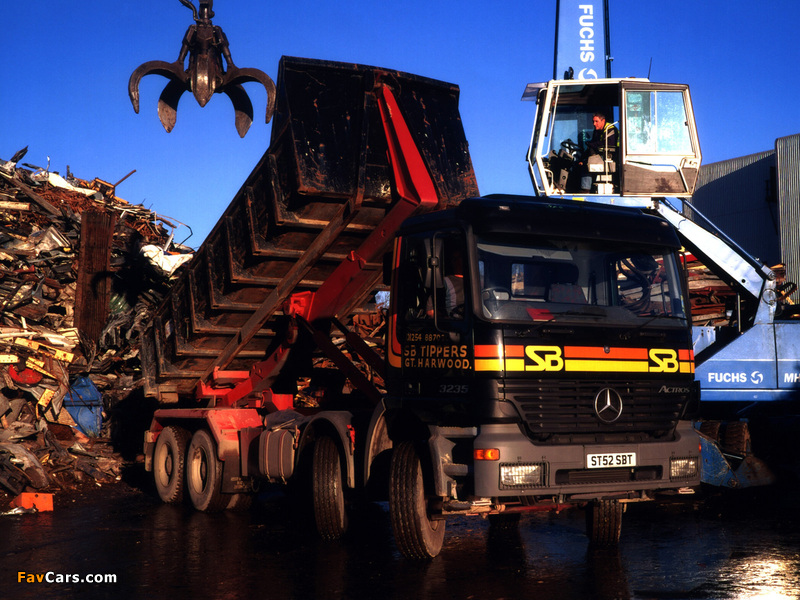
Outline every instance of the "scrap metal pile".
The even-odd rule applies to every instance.
[[[133,205],[115,196],[116,186],[98,179],[87,181],[68,176],[19,162],[25,154],[24,148],[7,161],[0,158],[0,490],[14,496],[25,490],[64,489],[88,477],[99,482],[119,477],[120,460],[107,442],[112,434],[107,417],[112,408],[138,387],[141,376],[138,358],[140,328],[166,291],[177,268],[192,257],[191,250],[173,242],[175,224],[142,206]]]

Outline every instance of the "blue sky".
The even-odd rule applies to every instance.
[[[141,80],[141,112],[135,115],[127,95],[127,81],[134,68],[147,60],[175,61],[192,13],[177,0],[88,0],[82,1],[30,0],[5,3],[0,48],[3,58],[0,92],[0,158],[7,159],[26,144],[30,148],[24,162],[46,166],[65,175],[67,164],[77,177],[114,182],[137,169],[117,190],[119,197],[191,226],[194,234],[186,243],[197,248],[267,148],[271,126],[264,124],[265,92],[256,84],[246,84],[256,117],[247,137],[240,139],[234,129],[232,105],[219,93],[202,110],[189,94],[183,95],[173,133],[165,133],[156,114],[156,102],[167,80],[154,74]],[[401,2],[216,0],[214,23],[225,30],[236,66],[260,68],[276,80],[280,55],[362,63],[401,70],[458,84],[461,89],[460,108],[481,193],[532,193],[524,159],[535,105],[519,101],[526,83],[552,78],[556,1],[405,0]],[[745,0],[610,0],[612,76],[646,76],[651,64],[651,80],[690,84],[705,164],[772,149],[777,137],[800,133],[800,70],[796,31],[800,18],[800,1],[774,0],[764,4]]]

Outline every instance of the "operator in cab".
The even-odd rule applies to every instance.
[[[605,161],[606,157],[606,151],[613,155],[617,151],[619,140],[618,131],[614,124],[607,122],[607,118],[604,113],[598,112],[593,115],[592,121],[594,129],[591,140],[586,143],[587,148],[585,156],[585,160],[582,164],[585,169],[590,156],[601,156]],[[581,177],[581,191],[590,193],[592,185],[592,178],[587,169]]]

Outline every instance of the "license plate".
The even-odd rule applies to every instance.
[[[636,466],[636,453],[605,453],[603,454],[587,454],[586,459],[587,468],[601,468],[624,467],[631,467]]]

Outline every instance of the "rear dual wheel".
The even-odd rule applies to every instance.
[[[252,504],[253,495],[249,493],[221,494],[222,464],[217,457],[217,449],[215,441],[208,431],[200,430],[193,436],[187,430],[177,426],[166,426],[160,433],[154,450],[153,463],[154,478],[157,491],[163,502],[173,504],[183,502],[187,488],[194,507],[201,511],[230,510],[247,510]]]
[[[187,455],[186,481],[190,499],[196,509],[205,512],[213,512],[225,509],[231,501],[231,496],[222,494],[222,462],[218,459],[216,443],[210,433],[204,429],[199,429],[193,436]]]
[[[159,495],[163,502],[172,504],[182,502],[184,498],[186,470],[187,449],[191,435],[187,430],[174,426],[168,426],[163,428],[157,439],[153,459],[153,469],[156,488]]]

